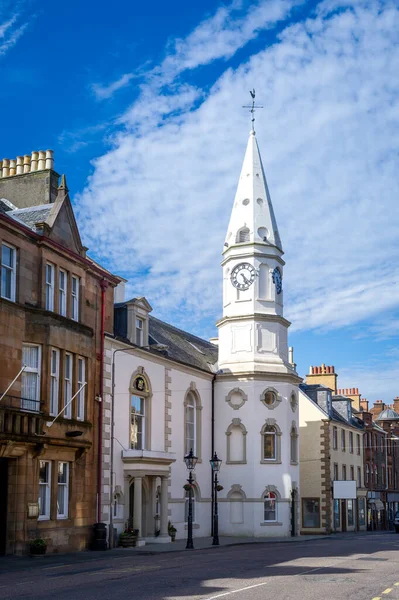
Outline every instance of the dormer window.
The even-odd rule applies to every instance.
[[[136,345],[141,346],[143,345],[143,320],[139,318],[136,318]]]

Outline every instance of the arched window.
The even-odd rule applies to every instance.
[[[144,369],[140,368],[138,374],[134,374],[131,380],[130,391],[130,448],[136,450],[149,449],[150,437],[150,388],[148,380],[143,373]]]
[[[266,492],[263,497],[264,505],[264,522],[270,522],[277,521],[277,496],[275,492]]]
[[[278,463],[281,462],[280,456],[281,456],[280,440],[281,436],[281,432],[274,419],[267,419],[266,422],[261,431],[262,441],[262,451],[261,462],[265,462],[269,463],[274,462]]]
[[[227,495],[229,501],[230,507],[230,523],[235,524],[239,524],[244,523],[244,503],[246,496],[240,484],[233,484],[230,490]]]
[[[264,431],[264,460],[276,460],[276,431],[275,427],[271,426],[267,426]]]
[[[187,396],[185,408],[185,438],[186,442],[185,449],[185,453],[188,454],[192,448],[195,455],[196,453],[196,422],[195,399],[192,393],[189,393]]]
[[[290,437],[290,449],[291,463],[295,463],[294,464],[298,463],[298,435],[295,423],[293,423],[291,428]]]
[[[248,228],[247,227],[243,227],[245,228],[240,229],[237,234],[237,243],[242,243],[249,242],[250,240],[250,232]]]
[[[190,388],[186,394],[184,404],[184,450],[185,454],[188,454],[192,448],[194,454],[201,459],[201,401],[194,382],[192,382]]]
[[[226,460],[226,464],[241,464],[246,463],[246,439],[247,431],[245,427],[241,422],[241,419],[235,418],[229,426],[226,432],[226,441],[227,445]]]

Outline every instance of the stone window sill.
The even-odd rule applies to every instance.
[[[262,464],[271,464],[269,465],[277,464],[281,464],[281,460],[265,459],[263,459],[259,462]]]
[[[247,464],[247,461],[246,460],[240,461],[231,461],[227,460],[225,464],[237,465],[242,464]]]
[[[260,526],[282,526],[283,524],[282,522],[272,521],[268,521],[266,522],[262,522],[261,521]]]

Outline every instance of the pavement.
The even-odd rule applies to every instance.
[[[119,549],[103,552],[86,552],[34,558],[24,557],[7,557],[0,559],[0,600],[22,599],[27,600],[139,600],[256,600],[296,600],[300,597],[305,600],[399,600],[399,535],[391,532],[365,532],[318,536],[279,539],[221,538],[221,546],[210,546],[211,540],[194,539],[196,550],[185,550],[183,540],[149,549]]]

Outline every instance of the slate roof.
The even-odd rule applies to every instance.
[[[204,370],[212,372],[216,372],[215,364],[218,359],[218,348],[213,344],[194,335],[177,328],[150,315],[149,318],[149,328],[150,344],[161,344],[167,346],[167,355],[168,357]]]
[[[45,222],[47,219],[54,204],[45,204],[47,205],[42,205],[8,211],[6,215],[10,216],[16,220],[21,222],[33,230],[35,230],[35,223]]]
[[[211,373],[215,373],[217,369],[218,349],[214,344],[171,325],[161,320],[149,315],[149,346],[141,348],[152,354],[165,357]],[[115,318],[114,323],[115,337],[122,340],[130,345],[135,346],[127,337],[127,302],[114,304],[115,312]]]
[[[399,420],[399,415],[397,412],[390,408],[384,410],[376,417],[375,421],[390,420]]]

